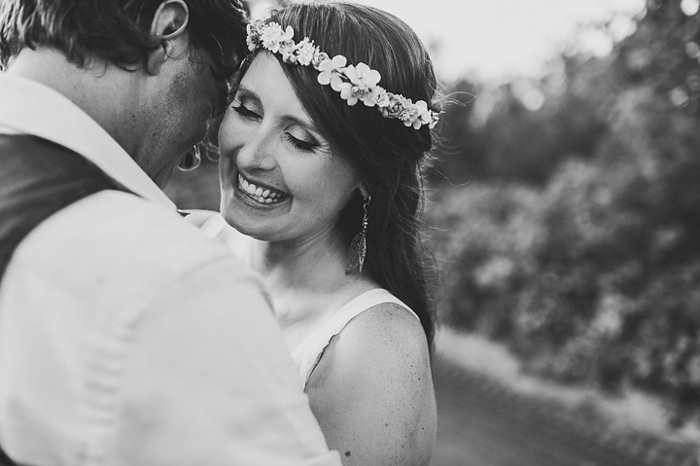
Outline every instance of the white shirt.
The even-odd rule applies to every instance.
[[[233,258],[229,251],[181,219],[173,204],[106,132],[68,99],[49,88],[32,81],[0,74],[0,132],[38,135],[80,153],[138,196],[114,191],[99,192],[73,204],[44,221],[24,239],[11,259],[0,287],[0,443],[15,461],[35,465],[185,465],[308,466],[341,464],[337,452],[330,452],[300,386],[281,332],[271,312],[260,278]]]

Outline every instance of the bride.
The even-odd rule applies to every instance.
[[[437,84],[430,59],[419,39],[402,20],[375,8],[346,3],[292,4],[275,11],[270,18],[249,26],[248,41],[250,52],[242,68],[240,82],[220,129],[221,216],[196,211],[189,219],[226,243],[266,279],[273,305],[312,408],[332,449],[339,451],[346,465],[428,465],[435,439],[436,411],[430,359],[434,325],[417,219],[422,201],[421,167],[432,147],[431,129],[439,117],[430,104]]]

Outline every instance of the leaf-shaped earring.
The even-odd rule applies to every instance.
[[[371,200],[371,196],[366,196],[363,208],[364,212],[362,222],[362,229],[352,240],[349,251],[349,261],[346,270],[346,274],[358,274],[362,272],[367,250],[366,232],[368,224],[368,208]]]

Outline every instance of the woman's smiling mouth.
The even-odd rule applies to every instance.
[[[278,203],[286,199],[288,195],[280,191],[267,187],[260,187],[251,182],[246,179],[239,173],[238,176],[238,189],[249,198],[261,204],[273,204]]]

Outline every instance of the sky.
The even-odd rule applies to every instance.
[[[546,62],[560,50],[567,41],[571,42],[578,25],[599,21],[612,20],[611,30],[618,39],[632,32],[633,23],[628,19],[644,9],[645,0],[352,0],[358,3],[372,5],[396,15],[413,28],[430,50],[439,78],[446,82],[463,76],[484,82],[497,82],[520,76],[538,76]],[[608,35],[590,30],[577,36],[576,46],[594,54],[603,55],[610,51],[612,43]],[[255,0],[259,5],[252,5],[254,16],[265,4],[265,0]],[[693,2],[698,0],[683,0]]]
[[[596,21],[614,20],[612,29],[619,38],[632,32],[633,23],[629,19],[632,14],[642,11],[645,1],[641,0],[385,0],[354,0],[360,3],[369,4],[393,13],[408,23],[432,50],[431,44],[438,42],[438,48],[430,51],[435,56],[436,67],[441,78],[449,80],[464,74],[471,75],[482,80],[498,80],[516,76],[537,74],[548,59],[557,53],[566,41],[571,41],[578,26]],[[603,55],[611,50],[612,43],[607,35],[590,30],[577,41],[577,45],[595,54]]]

